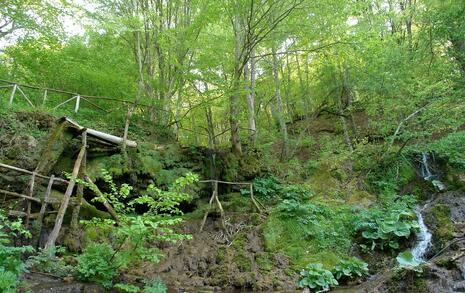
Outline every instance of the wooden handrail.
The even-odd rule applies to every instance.
[[[0,163],[0,168],[4,168],[20,172],[25,173],[31,175],[35,174],[35,176],[41,178],[46,179],[50,179],[51,177],[40,174],[27,170],[17,167],[9,165],[2,163]],[[66,183],[69,183],[69,181],[58,177],[55,177],[54,180]]]

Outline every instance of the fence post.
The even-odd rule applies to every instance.
[[[79,94],[76,96],[76,100],[74,112],[77,113],[79,109],[80,103],[80,98],[81,98]]]
[[[9,105],[11,106],[13,102],[14,97],[17,89],[17,84],[14,84],[9,100]]]
[[[42,106],[43,105],[45,105],[47,98],[47,96],[48,92],[46,88],[44,91]]]

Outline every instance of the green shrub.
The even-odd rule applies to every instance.
[[[269,198],[277,196],[279,196],[280,192],[280,183],[275,177],[271,176],[266,176],[268,177],[263,177],[255,178],[253,181],[253,186],[255,195],[265,198]]]
[[[7,293],[12,293],[16,292],[16,287],[18,283],[18,276],[14,273],[10,271],[5,270],[5,268],[1,267],[0,268],[0,292]]]
[[[81,255],[77,257],[78,264],[76,268],[77,277],[83,281],[89,281],[98,283],[109,289],[113,285],[113,281],[118,273],[118,265],[115,258],[115,252],[111,246],[107,244],[93,244],[86,248]]]
[[[10,246],[10,238],[22,236],[29,238],[31,236],[29,232],[23,228],[21,220],[10,222],[1,209],[0,211],[0,292],[15,292],[19,281],[19,275],[26,270],[26,264],[22,261],[22,257],[25,253],[29,253],[33,252],[33,248],[29,246],[20,246],[18,247]]]
[[[368,274],[368,264],[357,258],[353,257],[345,260],[341,260],[339,264],[335,266],[333,271],[335,276],[337,280],[345,280],[352,279],[364,276]]]
[[[41,249],[37,254],[30,257],[27,261],[27,266],[33,268],[38,271],[48,273],[52,273],[60,277],[65,277],[73,274],[74,268],[66,264],[57,256],[66,252],[64,247],[57,246],[49,249]]]
[[[144,293],[166,293],[167,291],[167,286],[163,283],[161,279],[157,278],[155,278],[147,282],[144,288]]]
[[[309,187],[308,187],[304,185],[284,185],[280,190],[280,194],[281,198],[291,200],[302,201],[310,199],[313,195],[313,194]]]
[[[198,180],[198,176],[191,173],[177,179],[165,191],[151,184],[143,196],[131,196],[132,187],[126,184],[117,186],[108,172],[103,171],[102,177],[108,186],[109,193],[100,193],[92,201],[109,202],[117,214],[118,223],[113,219],[105,219],[95,218],[90,221],[82,221],[85,225],[97,228],[101,231],[111,231],[111,235],[103,239],[104,244],[91,244],[78,259],[77,275],[81,280],[98,282],[106,287],[111,287],[115,278],[121,270],[142,261],[158,262],[162,255],[156,244],[160,242],[174,242],[184,239],[190,239],[191,236],[176,232],[172,227],[181,223],[182,219],[178,216],[183,213],[179,208],[180,203],[191,199],[191,195],[185,191],[192,183]],[[135,211],[135,205],[143,205],[148,209],[143,215],[138,215]],[[135,289],[123,284],[119,284],[120,289],[129,290]],[[94,185],[77,180],[82,184],[95,189]]]
[[[317,263],[315,264],[310,264],[304,269],[300,272],[301,278],[299,282],[299,287],[303,288],[307,288],[318,290],[316,291],[323,290],[328,291],[330,287],[339,285],[331,271],[324,269],[322,263]]]

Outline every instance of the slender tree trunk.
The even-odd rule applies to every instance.
[[[282,158],[286,159],[288,155],[288,143],[289,145],[287,127],[285,121],[284,114],[284,110],[281,93],[281,88],[278,70],[279,65],[275,46],[272,49],[272,69],[275,86],[275,96],[277,108],[275,114],[278,120],[280,131],[283,137],[283,141]]]
[[[140,101],[142,94],[145,88],[144,75],[144,65],[142,60],[141,43],[141,31],[137,31],[135,34],[135,54],[138,70],[138,85],[136,97],[134,103],[128,106],[128,111],[126,117],[124,131],[123,136],[122,151],[125,156],[127,156],[126,150],[126,146],[127,142],[129,128],[132,116],[137,106]]]
[[[216,150],[218,145],[215,134],[215,131],[213,114],[210,104],[205,107],[205,111],[207,122],[208,138],[209,148],[213,150]],[[208,85],[205,81],[204,85],[207,92],[208,90]]]
[[[288,153],[289,140],[287,130],[286,122],[284,118],[284,112],[283,101],[281,95],[281,81],[279,80],[278,65],[279,67],[278,58],[276,54],[276,49],[273,45],[272,52],[273,58],[272,62],[273,78],[275,88],[276,110],[275,116],[278,118],[279,128],[283,137],[283,146],[281,158],[286,159],[289,152]]]
[[[248,110],[248,118],[249,136],[249,140],[252,148],[254,147],[256,140],[256,133],[255,110],[254,92],[255,78],[255,61],[253,56],[250,61],[250,73],[248,64],[246,64],[244,68],[244,78],[246,82],[246,95]],[[250,75],[250,80],[249,78]]]
[[[307,85],[304,84],[303,76],[302,75],[302,71],[299,60],[299,56],[296,55],[295,57],[299,82],[299,88],[302,106],[303,110],[304,108],[304,117],[308,117],[310,110],[310,108],[307,100],[307,96],[308,92],[307,89]]]
[[[242,155],[242,145],[241,145],[239,129],[240,128],[239,117],[239,100],[240,84],[240,80],[242,73],[240,67],[241,62],[243,41],[242,40],[242,33],[239,21],[237,17],[233,22],[235,34],[235,62],[233,75],[232,88],[232,92],[230,96],[230,115],[229,120],[230,120],[232,152],[237,155]]]

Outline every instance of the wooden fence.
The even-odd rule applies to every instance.
[[[40,105],[50,107],[54,110],[56,110],[70,104],[73,104],[73,109],[76,114],[82,106],[84,101],[94,108],[106,113],[110,112],[114,109],[106,109],[96,103],[96,101],[105,101],[114,102],[126,106],[127,106],[135,103],[129,100],[106,97],[87,95],[69,91],[29,85],[11,81],[0,79],[0,89],[9,90],[8,103],[11,106],[19,98],[25,100],[30,107],[34,108]],[[61,101],[51,106],[50,95],[53,93],[58,94],[64,97],[64,101]],[[25,92],[25,89],[34,91],[42,98],[34,103],[30,95]],[[138,102],[137,107],[149,107],[148,105]]]

